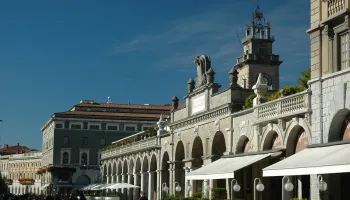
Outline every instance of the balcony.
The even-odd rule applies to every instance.
[[[239,64],[248,61],[258,61],[275,62],[280,62],[279,59],[279,55],[270,55],[254,54],[245,54],[237,59],[237,63]]]
[[[305,89],[305,91],[285,97],[269,102],[256,106],[254,110],[255,114],[256,120],[255,124],[263,123],[264,122],[268,122],[279,119],[290,117],[294,117],[303,114],[311,112],[310,104],[311,98],[311,91]]]
[[[112,146],[111,149],[106,150],[102,153],[101,158],[102,160],[105,159],[116,157],[127,154],[130,154],[136,152],[141,152],[150,149],[160,148],[160,146],[158,143],[158,138],[157,136],[153,136],[139,141],[128,144],[121,146]]]
[[[346,0],[328,0],[328,17],[330,17],[339,13],[345,10],[346,8]]]

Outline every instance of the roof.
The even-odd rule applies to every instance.
[[[147,105],[149,104],[144,105],[140,104],[141,105],[133,104],[122,104],[104,103],[96,103],[92,102],[94,103],[83,103],[77,104],[72,108],[77,107],[82,107],[101,108],[107,108],[126,109],[136,109],[155,110],[160,110],[169,111],[172,109],[172,105]]]
[[[25,153],[30,152],[33,150],[25,146],[16,145],[14,146],[10,146],[3,148],[0,149],[0,154],[12,154]]]
[[[106,112],[100,112],[82,111],[67,111],[69,112],[64,112],[56,113],[54,114],[66,115],[70,115],[89,116],[103,116],[122,117],[127,117],[144,118],[159,118],[160,116],[160,114],[156,114],[138,113],[124,113]],[[163,115],[164,118],[168,118],[170,116],[166,115]]]

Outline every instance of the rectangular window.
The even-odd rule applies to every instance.
[[[90,124],[89,129],[94,130],[99,130],[100,128],[100,126],[98,125],[91,125]]]
[[[136,127],[132,126],[125,126],[125,131],[136,131]]]
[[[118,131],[118,126],[108,126],[107,130],[113,130]]]
[[[88,145],[88,138],[86,137],[82,137],[82,145]]]
[[[349,68],[350,64],[350,45],[349,34],[348,32],[341,35],[340,34],[341,54],[341,70]]]
[[[71,124],[71,129],[81,129],[81,124]]]
[[[69,137],[68,136],[64,136],[63,143],[66,145],[70,144],[69,143]]]
[[[55,128],[59,128],[59,129],[63,128],[63,124],[55,124]]]
[[[101,138],[100,143],[101,147],[102,146],[106,145],[106,138]]]

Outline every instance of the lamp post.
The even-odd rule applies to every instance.
[[[162,185],[162,191],[166,193],[164,194],[167,194],[169,190],[169,188],[168,188],[166,183],[164,182]],[[163,196],[163,195],[162,194],[162,196]]]
[[[192,191],[192,187],[189,183],[186,189],[187,189],[187,196],[190,197],[190,192]]]
[[[328,186],[327,185],[327,184],[323,179],[322,175],[318,175],[318,182],[319,180],[318,185],[319,191],[326,191]]]
[[[174,183],[175,187],[175,195],[176,197],[176,192],[181,192],[181,188],[182,189],[179,183],[177,182]]]
[[[232,179],[231,182],[231,188],[232,186],[231,191],[231,200],[233,200],[234,194],[233,192],[235,191],[236,192],[240,191],[241,187],[238,183],[239,182],[235,179]],[[235,181],[235,183],[233,186],[233,182]]]
[[[282,178],[282,200],[284,199],[284,190],[285,190],[289,192],[293,190],[294,188],[294,186],[290,181],[289,177],[285,176]],[[285,179],[287,179],[287,183],[283,183],[285,182]]]
[[[254,200],[256,200],[256,191],[262,192],[264,190],[264,186],[263,183],[262,183],[260,178],[255,178],[254,181]]]

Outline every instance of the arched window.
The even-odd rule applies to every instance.
[[[87,165],[87,153],[83,152],[81,155],[81,165]]]
[[[62,164],[69,164],[69,156],[68,152],[64,152],[63,155]]]

